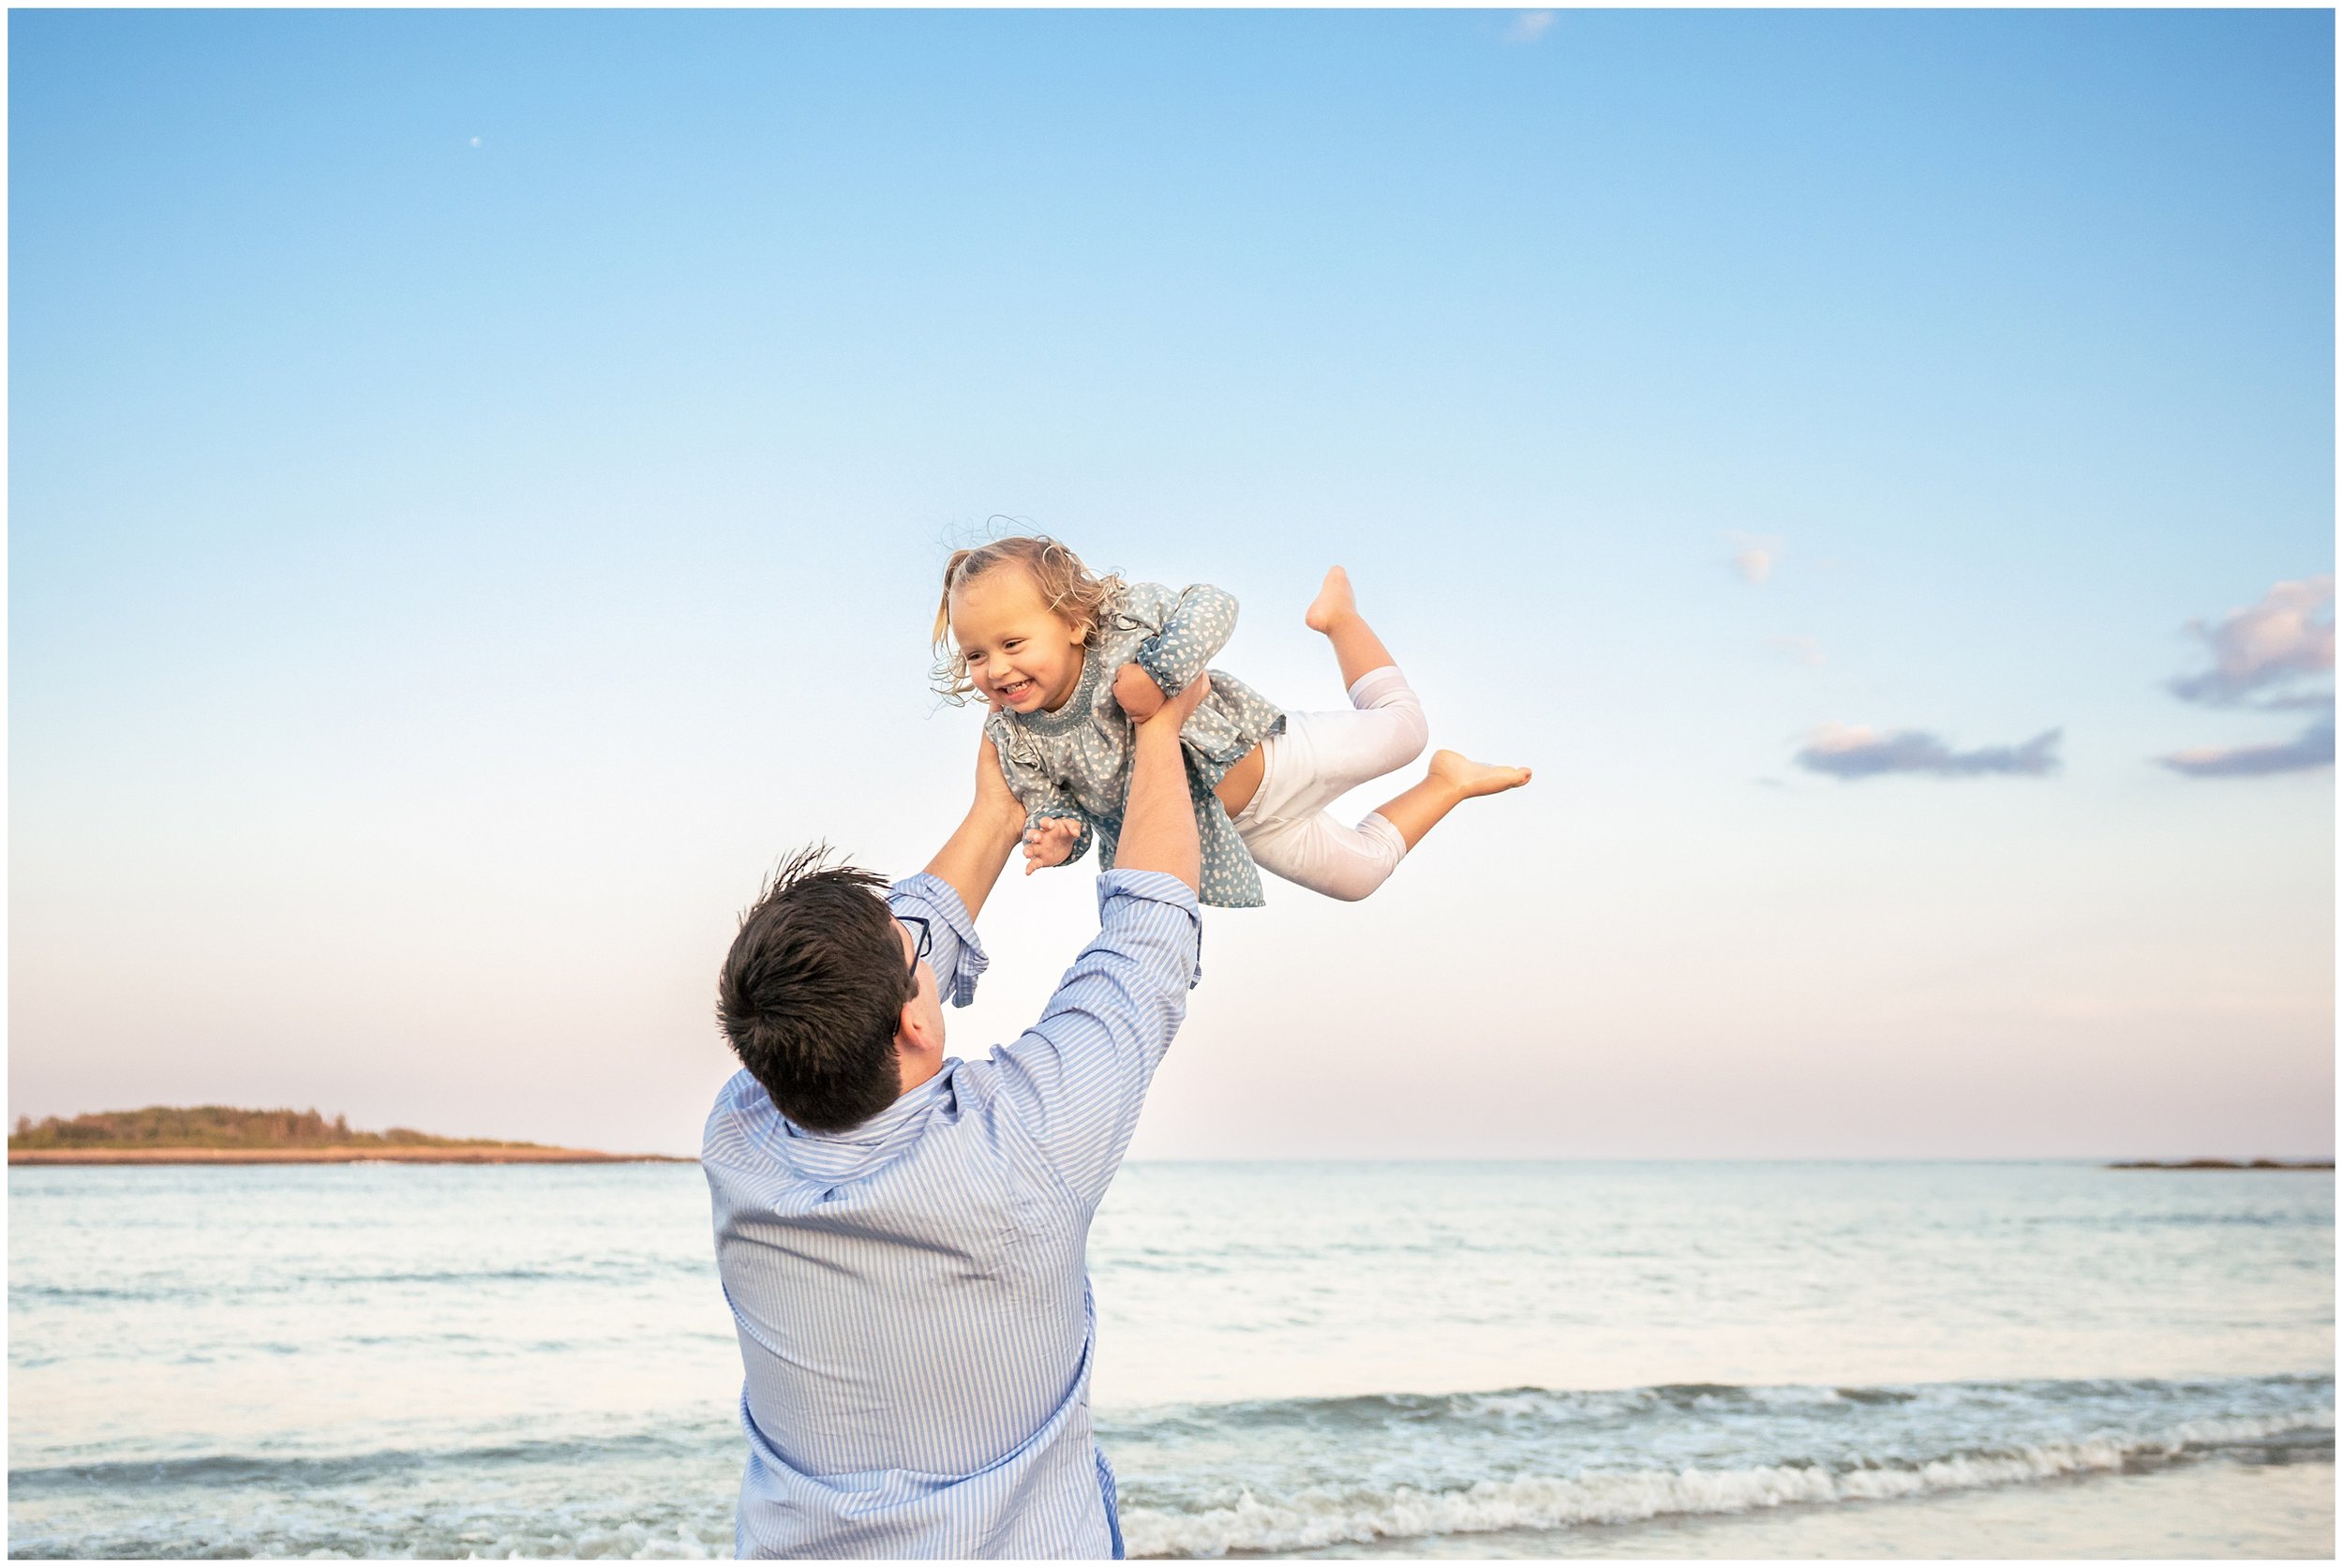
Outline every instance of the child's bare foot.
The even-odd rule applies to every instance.
[[[1449,749],[1434,753],[1425,779],[1380,808],[1377,814],[1397,830],[1410,850],[1453,808],[1466,799],[1503,792],[1525,785],[1531,778],[1530,769],[1481,764]]]
[[[1305,621],[1309,628],[1323,634],[1331,633],[1337,624],[1357,614],[1353,593],[1345,569],[1338,565],[1328,570],[1318,594],[1306,611]]]
[[[1453,789],[1461,797],[1470,798],[1498,793],[1525,785],[1531,780],[1531,769],[1478,763],[1452,750],[1441,750],[1435,753],[1428,765],[1428,776]]]

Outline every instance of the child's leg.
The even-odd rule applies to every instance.
[[[1334,647],[1346,688],[1355,686],[1366,674],[1396,663],[1357,611],[1354,596],[1344,567],[1335,566],[1325,575],[1320,592],[1306,611],[1306,624],[1328,636]]]
[[[1353,689],[1353,699],[1383,706],[1341,712],[1288,714],[1285,730],[1262,744],[1263,776],[1250,802],[1232,819],[1240,837],[1261,869],[1328,896],[1351,902],[1366,897],[1387,880],[1409,846],[1398,829],[1380,814],[1369,815],[1354,828],[1342,825],[1322,807],[1359,783],[1404,764],[1423,746],[1422,711],[1395,668],[1372,672]]]
[[[1530,781],[1531,769],[1477,763],[1451,750],[1435,752],[1425,780],[1382,806],[1367,819],[1370,823],[1379,817],[1395,829],[1407,848],[1412,848],[1437,823],[1464,799],[1520,787]]]
[[[1256,864],[1290,881],[1335,898],[1354,902],[1376,890],[1429,829],[1464,799],[1528,784],[1530,770],[1480,765],[1448,750],[1435,754],[1425,780],[1349,829],[1321,808],[1354,786],[1413,761],[1429,739],[1422,706],[1380,641],[1358,614],[1345,571],[1330,569],[1305,620],[1333,643],[1352,704],[1351,710],[1288,715],[1286,731],[1263,744],[1264,774],[1252,799],[1233,821]]]
[[[1366,897],[1386,881],[1405,854],[1444,815],[1464,799],[1518,787],[1530,780],[1530,769],[1481,765],[1445,749],[1435,754],[1425,780],[1363,819],[1355,828],[1347,828],[1323,810],[1258,818],[1249,808],[1234,823],[1256,864],[1285,879],[1339,900],[1355,901]],[[1304,738],[1314,740],[1326,715],[1310,715]]]
[[[1428,726],[1421,704],[1384,646],[1358,614],[1345,571],[1339,566],[1330,569],[1305,618],[1308,625],[1327,635],[1336,651],[1351,705],[1350,710],[1310,714],[1307,771],[1315,782],[1304,801],[1298,777],[1279,803],[1281,815],[1314,810],[1361,784],[1406,765],[1421,754],[1428,739]]]
[[[1289,748],[1289,784],[1282,790],[1281,815],[1315,811],[1359,785],[1404,767],[1421,755],[1428,740],[1428,724],[1420,700],[1396,666],[1385,665],[1368,672],[1349,688],[1350,708],[1287,717],[1290,731],[1298,717],[1307,733],[1306,745]]]
[[[1370,814],[1355,828],[1345,828],[1330,814],[1322,811],[1257,825],[1240,822],[1240,831],[1248,851],[1260,868],[1324,895],[1346,901],[1362,900],[1380,887],[1395,870],[1407,847],[1398,830],[1379,814]]]

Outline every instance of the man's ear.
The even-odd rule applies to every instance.
[[[933,1024],[916,1008],[917,997],[905,1003],[899,1014],[898,1028],[895,1037],[895,1046],[899,1054],[911,1051],[933,1051],[939,1048],[941,1042],[933,1038]]]

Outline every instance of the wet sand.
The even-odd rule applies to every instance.
[[[2335,1557],[2336,1472],[2332,1464],[2246,1465],[2216,1458],[2153,1471],[1964,1491],[1901,1501],[1800,1506],[1736,1515],[1688,1516],[1560,1531],[1466,1534],[1330,1547],[1293,1556],[1440,1559],[2218,1559],[2330,1560]]]

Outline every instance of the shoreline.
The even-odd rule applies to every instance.
[[[401,1163],[485,1164],[697,1163],[687,1157],[610,1153],[545,1146],[445,1145],[395,1145],[383,1147],[331,1146],[290,1148],[192,1148],[10,1149],[8,1165],[209,1165]]]
[[[2226,1172],[2269,1171],[2294,1172],[2332,1172],[2336,1168],[2333,1160],[2285,1161],[2267,1159],[2246,1161],[2200,1158],[2181,1161],[2135,1160],[2108,1163],[2102,1169],[2127,1171]]]
[[[1236,1560],[1316,1559],[1515,1560],[1847,1561],[2246,1559],[2266,1561],[2323,1561],[2335,1554],[2334,1466],[2326,1459],[2268,1465],[2208,1458],[2157,1466],[1888,1499],[1822,1504],[1792,1502],[1729,1513],[1677,1515],[1558,1528],[1379,1539],[1306,1548],[1231,1552]]]

